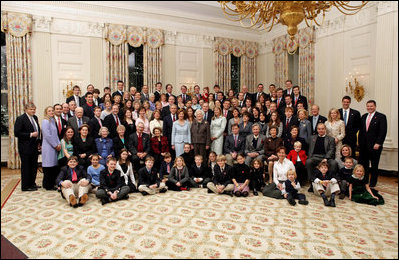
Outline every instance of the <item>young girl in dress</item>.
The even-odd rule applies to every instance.
[[[246,198],[249,194],[249,185],[251,178],[250,170],[249,166],[245,164],[245,155],[241,154],[237,155],[237,164],[234,164],[233,169],[232,179],[234,186],[234,195],[238,197],[242,196]]]
[[[370,188],[368,182],[367,178],[365,178],[365,170],[363,166],[359,164],[357,164],[354,169],[352,175],[349,180],[350,183],[349,188],[349,199],[358,203],[362,203],[376,206],[377,205],[383,205],[384,201],[383,197],[379,194],[377,190]]]
[[[265,176],[264,167],[262,161],[258,159],[254,159],[252,162],[250,175],[251,173],[252,178],[250,182],[250,187],[253,191],[254,196],[258,196],[258,191],[260,191],[262,187],[265,183],[264,178],[265,180]]]
[[[125,182],[125,185],[129,186],[130,190],[129,193],[138,191],[137,190],[137,186],[135,177],[133,172],[133,168],[132,164],[128,158],[129,157],[128,150],[124,148],[120,150],[120,154],[119,159],[117,162],[116,169],[120,171],[123,178]]]
[[[101,164],[99,163],[100,159],[100,156],[97,154],[91,154],[89,158],[91,162],[91,164],[88,168],[87,170],[87,174],[91,176],[91,191],[94,193],[96,193],[98,188],[100,185],[100,172],[106,168]]]

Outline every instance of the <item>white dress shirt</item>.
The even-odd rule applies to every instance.
[[[285,158],[282,164],[279,160],[274,163],[273,170],[273,180],[277,186],[279,183],[279,181],[283,181],[287,180],[287,172],[290,168],[291,169],[295,171],[295,167],[294,165],[289,159]]]

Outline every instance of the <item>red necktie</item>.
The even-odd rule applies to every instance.
[[[235,142],[235,147],[237,147],[237,136],[234,136]]]
[[[73,174],[72,177],[72,182],[76,182],[77,180],[77,175],[74,169],[72,169]]]
[[[287,119],[286,124],[286,128],[288,128],[289,123],[289,119]]]
[[[175,119],[175,115],[173,115],[173,122],[175,122],[176,118]]]
[[[61,134],[61,131],[62,129],[60,117],[58,117],[58,133]]]
[[[119,121],[118,116],[114,117],[116,118],[116,125],[118,128],[119,124]]]
[[[295,107],[297,104],[298,98],[296,96],[295,101]]]
[[[278,99],[277,102],[277,109],[279,107],[280,99]]]
[[[185,104],[185,95],[183,93],[183,101]]]
[[[225,110],[224,115],[224,117],[227,117],[227,110]]]
[[[167,171],[169,174],[170,170],[170,166],[171,165],[167,164]]]

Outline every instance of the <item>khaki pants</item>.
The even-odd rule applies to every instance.
[[[216,186],[213,182],[209,182],[207,185],[207,189],[208,188],[212,191],[217,194],[219,194],[218,191],[218,190]],[[235,190],[234,189],[234,184],[228,184],[224,189],[223,191],[227,192]]]
[[[81,186],[81,182],[86,179],[82,178],[78,183],[72,183],[71,181],[67,180],[65,182],[73,184],[71,188],[65,188],[61,186],[61,191],[68,203],[70,203],[69,198],[70,195],[74,195],[77,199],[88,193],[90,185],[84,186],[86,187]]]
[[[326,196],[330,196],[331,194],[341,190],[340,189],[338,183],[329,183],[326,188],[320,183],[314,183],[313,181],[312,186],[313,184],[313,190],[315,194],[320,196],[320,190],[323,190]]]
[[[152,189],[148,187],[145,185],[140,185],[138,188],[139,191],[142,192],[144,191],[148,193],[149,194],[153,195],[158,192],[162,189],[164,188],[167,189],[167,187],[164,182],[161,182],[159,187],[154,189]]]
[[[231,166],[233,166],[235,160],[233,158],[231,154],[227,154],[225,155],[226,157],[226,163],[230,165]]]

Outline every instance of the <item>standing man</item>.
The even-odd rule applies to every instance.
[[[66,103],[70,103],[70,101],[74,100],[76,104],[77,107],[82,106],[80,105],[84,105],[80,102],[82,102],[82,98],[78,95],[80,95],[80,87],[76,85],[73,88],[73,95],[69,97],[66,99]]]
[[[245,104],[243,105],[244,107],[247,99],[251,99],[252,101],[252,97],[251,95],[248,91],[248,87],[245,85],[243,85],[242,88],[242,92],[244,95],[243,99],[244,103]]]
[[[114,96],[118,94],[122,96],[123,97],[124,86],[124,82],[120,80],[117,83],[117,92],[116,90],[113,94],[112,92],[112,98],[114,98]]]
[[[65,129],[67,125],[67,121],[65,120],[64,119],[61,114],[62,114],[62,107],[60,104],[56,104],[53,106],[54,112],[54,117],[57,128],[58,134],[59,139],[61,140],[64,135]]]
[[[310,121],[312,129],[312,135],[318,134],[317,133],[317,125],[320,123],[325,123],[327,120],[327,118],[321,115],[319,115],[319,106],[315,104],[313,106],[312,104],[311,110],[312,116],[310,116],[308,120]]]
[[[111,114],[107,115],[104,119],[104,126],[108,128],[109,134],[109,136],[111,139],[117,136],[119,136],[118,135],[116,130],[119,125],[122,124],[118,114],[119,112],[119,107],[117,104],[113,104],[115,105],[112,105]]]
[[[297,85],[293,87],[293,101],[292,101],[295,108],[297,109],[298,103],[298,102],[302,102],[305,110],[308,110],[307,98],[305,96],[301,95],[300,94],[300,90],[298,85]]]
[[[342,106],[339,110],[340,115],[345,124],[345,136],[343,140],[343,144],[347,144],[351,147],[353,156],[355,155],[356,148],[357,142],[357,134],[360,128],[361,122],[361,116],[359,111],[350,108],[351,101],[351,97],[347,96],[342,97]]]
[[[61,116],[65,121],[69,121],[67,120],[71,117],[70,112],[69,106],[68,103],[63,103],[62,106],[62,111]]]
[[[41,134],[37,116],[35,115],[36,111],[36,107],[33,103],[29,103],[24,106],[25,113],[17,118],[15,122],[14,129],[14,133],[18,140],[18,151],[20,155],[21,161],[21,187],[22,191],[36,191],[41,186],[37,186],[35,182],[37,173],[38,163],[38,156],[40,148],[40,138]]]
[[[285,100],[284,99],[284,93],[282,88],[278,88],[277,91],[277,98],[276,102],[278,111],[280,108],[281,107],[285,106],[284,105]]]
[[[149,90],[147,85],[143,85],[142,89],[141,98],[141,103],[144,103],[144,101],[149,101]]]
[[[186,104],[186,102],[191,100],[191,96],[187,94],[187,88],[184,84],[183,86],[182,84],[181,89],[182,94],[180,95],[182,98],[184,104]]]
[[[286,88],[283,93],[284,96],[288,94],[289,95],[293,95],[293,92],[292,85],[293,87],[292,80],[286,80],[286,83],[285,81]]]
[[[210,109],[209,108],[209,103],[205,102],[202,107],[202,111],[204,112],[204,120],[208,121],[209,125],[211,122],[212,118],[214,114],[214,112]]]
[[[160,101],[160,97],[162,93],[162,84],[161,82],[157,82],[155,87],[156,89],[155,93],[154,91],[155,98],[154,103],[158,101]]]
[[[387,132],[387,120],[385,115],[376,111],[376,102],[373,100],[369,100],[366,104],[367,109],[368,113],[364,114],[361,119],[361,125],[359,134],[359,138],[360,154],[359,163],[363,165],[366,171],[365,176],[368,179],[371,172],[370,187],[374,187],[376,186],[379,173],[378,170],[378,166],[380,158]],[[371,160],[371,168],[369,168],[369,163]]]
[[[195,85],[194,88],[194,95],[197,97],[198,101],[202,98],[202,95],[200,93],[200,87],[199,85]]]
[[[263,91],[264,87],[262,83],[259,83],[257,87],[257,93],[255,93],[251,96],[253,96],[252,103],[254,105],[255,105],[257,101],[258,101],[260,96],[263,95],[264,95],[266,99],[266,95],[267,96],[265,92]]]
[[[89,92],[87,92],[85,96],[85,101],[87,101],[83,104],[82,105],[84,112],[84,116],[86,116],[90,118],[90,119],[94,117],[94,107],[95,107],[93,99],[93,93]]]
[[[175,97],[172,93],[173,87],[171,84],[167,84],[166,87],[166,94],[168,101],[169,99],[169,97],[172,96],[174,97],[175,103],[176,105],[177,103],[176,95]]]

